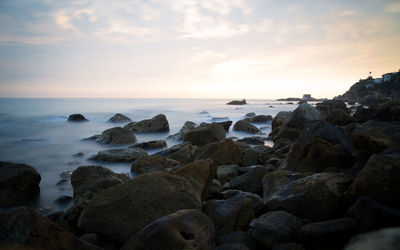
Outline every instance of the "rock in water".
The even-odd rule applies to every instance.
[[[74,195],[74,200],[78,202],[80,198],[84,196],[86,192],[97,193],[112,186],[123,183],[124,182],[130,180],[130,178],[123,174],[117,174],[108,169],[101,166],[82,166],[73,171],[71,178],[71,183],[73,187]]]
[[[249,122],[245,120],[238,120],[234,125],[233,130],[238,131],[246,132],[249,133],[254,134],[260,132],[260,131],[257,127],[253,125]]]
[[[226,133],[222,125],[216,124],[210,124],[210,125],[198,127],[188,131],[183,134],[183,141],[192,143],[194,145],[202,146],[212,142],[221,141],[219,140],[225,139],[226,135]]]
[[[154,141],[149,141],[136,144],[132,146],[130,146],[131,148],[135,147],[137,148],[141,148],[146,150],[157,149],[167,147],[167,144],[165,140],[152,140]]]
[[[124,244],[127,240],[133,236],[145,226],[150,223],[164,216],[182,209],[200,209],[202,204],[202,193],[207,184],[210,180],[210,165],[208,161],[196,161],[177,170],[168,172],[156,172],[140,175],[122,184],[111,187],[96,195],[83,210],[78,221],[78,225],[84,232],[94,232],[116,241],[120,244]]]
[[[68,117],[68,121],[73,122],[77,122],[88,121],[88,119],[87,119],[81,114],[73,114]]]
[[[234,100],[230,102],[227,103],[227,105],[243,105],[247,104],[246,100],[244,99],[240,101],[238,100]]]
[[[286,124],[291,114],[291,112],[281,111],[274,117],[271,124],[272,130],[270,136],[274,137],[279,131],[284,124]]]
[[[185,210],[181,210],[163,217],[151,223],[138,232],[136,235],[129,239],[127,243],[122,248],[122,250],[143,249],[183,250],[186,249],[212,249],[214,246],[214,234],[215,230],[210,218],[199,211],[194,209],[189,209]]]
[[[197,151],[196,155],[196,159],[206,159],[211,158],[216,166],[223,165],[228,165],[232,164],[241,165],[242,160],[240,151],[238,146],[230,139],[227,139],[216,142],[210,143],[202,147]]]
[[[384,250],[382,249],[389,250],[398,250],[400,245],[400,227],[395,227],[393,228],[388,228],[363,234],[358,235],[352,238],[344,249],[345,250]]]
[[[115,145],[131,144],[136,143],[137,140],[135,135],[130,131],[127,129],[119,127],[115,127],[106,130],[102,132],[102,133],[96,140],[96,142],[104,144],[117,144]]]
[[[0,162],[0,205],[14,205],[18,203],[32,198],[38,195],[40,191],[39,185],[41,178],[40,174],[33,168],[27,165],[7,162]]]
[[[50,220],[31,210],[23,207],[19,207],[0,214],[0,249],[62,249],[66,250],[71,249],[81,249],[83,250],[100,249],[92,245],[81,240],[66,230],[60,227]]]
[[[123,123],[130,122],[131,120],[131,119],[124,115],[119,113],[116,114],[107,121],[107,122],[116,123]]]
[[[145,150],[138,148],[129,148],[125,149],[112,149],[108,150],[100,151],[95,155],[93,155],[88,159],[97,161],[114,162],[132,162],[136,160],[141,156],[143,155],[147,155],[147,153]]]
[[[165,115],[161,114],[158,115],[150,119],[143,120],[139,122],[133,122],[128,124],[123,128],[129,129],[130,131],[142,133],[161,132],[168,132],[169,130],[169,124]]]

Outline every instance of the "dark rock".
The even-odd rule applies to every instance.
[[[208,217],[210,217],[215,227],[217,235],[225,235],[238,230],[247,230],[248,226],[250,222],[254,217],[254,212],[252,202],[249,198],[239,196],[235,196],[226,200],[212,200],[204,202],[203,211]]]
[[[272,250],[305,250],[305,248],[301,245],[291,242],[287,243],[284,243],[273,248]]]
[[[257,115],[251,118],[250,119],[251,122],[258,123],[263,123],[268,122],[273,120],[273,117],[270,115]]]
[[[86,155],[82,152],[80,152],[75,154],[74,153],[73,157],[80,158],[84,157]]]
[[[373,118],[373,114],[376,112],[376,108],[375,107],[371,107],[367,108],[363,106],[359,106],[353,115],[353,119],[357,122],[359,123],[363,123]]]
[[[202,194],[207,185],[210,180],[211,168],[208,161],[196,161],[177,170],[166,172],[156,172],[140,175],[124,183],[111,187],[96,195],[87,205],[83,210],[80,216],[78,223],[79,227],[85,232],[94,232],[105,237],[116,241],[120,244],[124,243],[142,229],[146,225],[164,216],[182,209],[200,209],[202,204]]]
[[[80,202],[79,205],[74,205],[69,208],[56,219],[56,223],[60,226],[71,232],[78,232],[77,224],[78,220],[83,208],[83,203]]]
[[[195,157],[196,150],[198,149],[198,146],[195,146],[191,144],[187,144],[178,151],[173,153],[169,155],[169,158],[185,164],[193,161]]]
[[[86,249],[84,250],[93,249],[100,249],[92,245],[81,240],[66,230],[58,226],[52,221],[29,209],[23,207],[19,207],[0,214],[0,249]]]
[[[210,143],[204,146],[197,150],[196,155],[196,159],[206,159],[211,158],[216,166],[223,165],[228,165],[232,164],[241,165],[241,157],[240,153],[239,148],[231,139],[227,139],[216,142]]]
[[[246,132],[249,133],[254,134],[260,132],[260,130],[249,122],[245,120],[238,120],[234,125],[233,130],[238,131]]]
[[[225,139],[226,135],[224,128],[220,125],[216,124],[210,124],[212,125],[202,126],[198,127],[188,131],[183,134],[183,141],[192,143],[194,145],[202,146],[212,142],[221,141],[219,140]]]
[[[287,159],[285,169],[300,172],[336,172],[342,169],[351,168],[353,165],[356,153],[351,143],[340,129],[324,121],[318,121],[311,124],[309,128],[305,130],[298,138],[292,146]]]
[[[252,206],[254,211],[257,213],[262,209],[264,205],[263,200],[259,195],[253,193],[241,191],[239,190],[229,190],[222,192],[222,195],[223,199],[228,199],[237,196],[248,198],[252,201]]]
[[[71,183],[73,187],[74,193],[74,200],[77,201],[84,197],[85,193],[90,192],[94,193],[98,193],[103,190],[108,188],[122,183],[126,181],[130,180],[130,178],[123,174],[118,174],[108,169],[101,166],[82,166],[73,171],[71,178]]]
[[[167,144],[165,140],[154,140],[152,141],[144,142],[136,144],[132,146],[129,147],[131,148],[135,148],[133,147],[141,148],[146,150],[157,149],[167,147]]]
[[[61,205],[64,205],[70,203],[72,201],[72,197],[70,196],[64,195],[59,197],[54,201],[57,203]]]
[[[394,101],[390,101],[383,104],[379,106],[377,110],[373,114],[373,115],[372,119],[376,119],[382,121],[400,121],[400,103],[399,99]]]
[[[179,151],[183,148],[188,145],[192,145],[189,143],[181,143],[160,151],[153,154],[153,155],[157,155],[162,156],[166,158],[168,158],[173,154]]]
[[[64,171],[66,172],[62,172],[60,175],[60,177],[64,180],[69,180],[72,174],[72,171]]]
[[[367,196],[382,202],[393,207],[400,208],[400,154],[373,154],[364,167],[354,180],[348,191],[348,194],[354,196]]]
[[[244,99],[240,101],[238,100],[234,100],[230,102],[227,103],[227,105],[243,105],[247,104],[246,100]]]
[[[88,119],[87,119],[81,114],[73,114],[68,117],[68,121],[73,122],[77,122],[88,121]]]
[[[95,141],[101,136],[99,135],[93,135],[93,136],[86,138],[82,139],[82,141]]]
[[[238,140],[239,142],[243,142],[251,145],[263,145],[265,144],[265,140],[261,137],[258,137],[254,136],[252,137],[246,137]]]
[[[253,112],[249,112],[251,113],[247,113],[245,116],[246,118],[250,118],[255,116],[257,115]]]
[[[178,141],[182,141],[183,139],[182,137],[184,133],[188,132],[188,131],[193,129],[197,127],[197,124],[193,122],[189,121],[186,121],[185,123],[178,133],[171,135],[168,136],[167,139],[173,139]]]
[[[272,172],[275,169],[271,166],[268,166],[256,165],[248,172],[235,178],[230,181],[230,186],[231,188],[258,194],[261,194],[263,189],[263,185],[262,181],[265,174]]]
[[[264,247],[269,249],[279,245],[283,243],[292,241],[294,237],[295,230],[300,227],[302,223],[300,219],[293,215],[284,211],[273,211],[268,213],[267,213],[256,219],[252,220],[249,231],[251,232],[254,239]]]
[[[131,166],[131,171],[140,174],[152,172],[157,171],[165,171],[174,167],[180,164],[180,163],[172,159],[168,159],[161,156],[151,155],[143,155],[133,162]]]
[[[400,230],[399,226],[394,228],[387,228],[376,231],[371,232],[358,235],[352,238],[344,249],[345,250],[383,250],[381,249],[390,250],[398,250],[400,245]]]
[[[341,126],[346,125],[352,122],[352,118],[350,115],[345,103],[343,101],[339,100],[328,100],[321,103],[317,103],[316,107],[321,113],[325,120],[334,125],[338,125]]]
[[[218,124],[222,126],[226,132],[228,132],[231,125],[232,125],[232,121],[225,121],[221,122],[217,122],[214,124]]]
[[[119,127],[115,127],[106,130],[102,132],[102,133],[96,140],[97,143],[106,144],[113,144],[117,145],[130,144],[136,143],[137,140],[135,135],[130,131],[127,129]]]
[[[20,202],[26,201],[35,197],[40,193],[40,189],[39,184],[41,180],[40,174],[32,167],[24,164],[20,164],[8,162],[0,162],[0,205],[15,205]]]
[[[217,245],[236,244],[243,246],[250,250],[254,250],[255,249],[255,245],[254,241],[250,235],[246,232],[240,231],[235,231],[231,233],[220,237],[216,239]]]
[[[123,123],[130,122],[131,120],[131,119],[124,115],[119,113],[117,113],[106,122],[117,123]]]
[[[400,211],[387,206],[367,197],[362,197],[357,200],[357,202],[347,211],[346,216],[352,218],[357,221],[361,231],[368,231],[375,230],[386,227],[392,227],[400,225]]]
[[[216,122],[220,122],[229,120],[229,117],[212,117],[211,122],[215,123]]]
[[[221,245],[217,247],[213,248],[213,250],[248,250],[250,249],[245,246],[235,243],[229,243],[227,244]]]
[[[85,234],[79,237],[83,241],[85,241],[91,244],[96,246],[100,246],[100,239],[98,235],[94,233],[89,233]]]
[[[287,122],[291,114],[291,112],[281,111],[274,117],[271,124],[272,130],[270,136],[274,137],[279,131],[283,125]]]
[[[142,133],[161,132],[168,132],[169,130],[169,124],[165,115],[161,114],[158,115],[150,119],[143,120],[139,122],[133,122],[128,124],[123,128],[129,129],[130,131]]]
[[[162,249],[166,250],[203,249],[211,249],[214,245],[214,236],[215,230],[210,218],[199,211],[194,209],[188,209],[184,210],[181,210],[163,217],[151,223],[143,228],[134,236],[127,241],[122,248],[122,250],[141,249]]]
[[[100,151],[95,155],[93,155],[88,159],[91,160],[97,161],[112,162],[132,162],[136,160],[141,156],[143,155],[147,155],[147,152],[142,149],[138,148],[129,148],[125,149],[112,149],[108,150]]]
[[[338,249],[342,249],[348,240],[358,232],[357,223],[353,219],[349,218],[342,218],[333,220],[319,222],[307,224],[303,226],[299,229],[297,233],[299,241],[308,249],[331,249],[335,247]]]
[[[56,183],[57,186],[61,186],[66,185],[68,184],[68,180],[64,179],[65,180],[61,180]]]
[[[223,184],[230,181],[231,179],[235,178],[238,174],[238,166],[236,165],[223,165],[217,167],[217,177],[219,181]]]

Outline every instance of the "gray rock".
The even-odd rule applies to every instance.
[[[117,113],[106,122],[117,123],[123,123],[130,122],[131,120],[131,119],[124,115],[119,113]]]
[[[400,242],[400,229],[398,226],[393,228],[387,228],[376,231],[371,232],[358,235],[352,238],[344,249],[345,250],[379,250],[383,249],[388,250],[399,250]]]
[[[139,122],[133,122],[128,124],[123,128],[129,129],[130,131],[142,133],[161,132],[168,132],[169,130],[169,124],[165,115],[161,114],[158,115],[150,119],[143,120]]]
[[[274,137],[279,131],[284,124],[286,124],[291,114],[291,112],[281,111],[274,117],[271,124],[272,130],[270,136]]]
[[[165,140],[152,140],[154,141],[149,141],[136,144],[132,146],[129,147],[131,148],[135,148],[133,147],[139,148],[146,149],[144,150],[158,149],[162,148],[167,147],[167,144]]]
[[[69,116],[68,119],[69,122],[78,122],[89,121],[89,120],[85,118],[82,114],[73,114]]]
[[[194,145],[202,146],[207,144],[213,142],[219,141],[226,138],[226,134],[224,129],[221,125],[215,124],[210,124],[212,125],[202,126],[198,127],[188,131],[183,134],[183,141],[185,142],[189,142]]]
[[[131,144],[136,143],[137,140],[135,135],[130,131],[127,129],[119,127],[115,127],[106,130],[102,132],[102,133],[96,140],[97,143],[106,144],[122,145],[127,144]]]
[[[95,155],[93,155],[88,159],[96,161],[115,162],[132,162],[136,160],[141,156],[143,155],[147,155],[147,152],[142,149],[138,148],[129,148],[125,149],[112,149],[108,150],[100,151]]]
[[[263,185],[262,181],[265,174],[272,172],[275,169],[271,166],[266,166],[258,165],[256,166],[255,166],[248,172],[235,178],[230,181],[230,187],[233,189],[237,189],[248,192],[259,194],[261,194],[263,189]]]
[[[238,120],[234,125],[233,130],[238,131],[246,132],[248,133],[255,134],[259,132],[260,132],[260,130],[249,122],[245,120]]]
[[[131,166],[131,171],[139,174],[148,173],[156,171],[165,171],[174,167],[180,164],[181,163],[172,159],[165,158],[161,156],[151,155],[143,155],[133,162]]]

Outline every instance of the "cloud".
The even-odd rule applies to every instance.
[[[389,12],[396,13],[400,13],[400,2],[398,1],[396,2],[394,2],[389,4],[385,6],[385,10]]]
[[[125,22],[114,20],[116,21],[111,21],[107,23],[107,28],[102,28],[93,33],[94,35],[102,39],[116,42],[125,43],[129,43],[136,40],[149,41],[155,38],[157,33],[155,29],[151,29],[143,27],[137,26]]]

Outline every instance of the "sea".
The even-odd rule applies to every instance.
[[[90,156],[102,150],[128,146],[113,146],[101,145],[91,141],[86,141],[82,139],[98,134],[107,129],[125,124],[114,124],[106,121],[117,113],[121,113],[136,121],[151,118],[158,114],[166,115],[170,128],[170,133],[159,133],[135,134],[138,142],[165,139],[171,134],[177,133],[186,121],[192,121],[196,123],[230,120],[234,122],[226,137],[242,138],[252,135],[245,133],[232,131],[233,124],[244,117],[248,113],[253,112],[259,115],[269,115],[274,116],[281,111],[293,111],[298,105],[282,101],[253,99],[247,100],[247,105],[226,105],[229,99],[67,99],[0,98],[0,161],[5,161],[28,164],[36,169],[41,175],[40,189],[41,189],[39,198],[25,205],[34,209],[42,209],[42,211],[53,211],[67,208],[74,203],[58,204],[55,200],[61,196],[73,196],[73,191],[70,182],[60,185],[62,173],[75,170],[78,166],[100,165],[108,168],[117,173],[124,173],[134,176],[130,171],[130,163],[117,163],[95,162],[88,160]],[[83,114],[90,122],[67,122],[68,116],[77,113]],[[262,130],[266,138],[271,130],[271,122],[262,124],[254,124]],[[168,147],[181,143],[167,138]],[[78,153],[83,153],[84,157],[78,158],[73,156]],[[272,141],[266,141],[266,145],[272,146]],[[157,152],[153,150],[148,152],[149,154]]]

